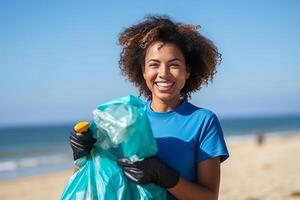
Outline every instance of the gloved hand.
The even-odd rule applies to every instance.
[[[148,158],[147,158],[142,161],[133,162],[126,158],[124,158],[118,159],[118,163],[123,169],[125,175],[134,182],[138,183],[139,184],[143,184],[154,183],[164,188],[171,188],[175,186],[179,180],[179,174],[174,170],[170,168],[161,162],[158,158],[154,157],[150,157]]]
[[[86,132],[80,133],[75,132],[75,130],[72,130],[69,138],[70,140],[70,144],[73,151],[73,156],[74,160],[76,160],[84,156],[87,156],[90,152],[94,144],[97,140],[96,139],[92,137],[92,134],[89,129]]]

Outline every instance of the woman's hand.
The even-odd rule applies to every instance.
[[[84,156],[87,156],[90,152],[94,144],[97,140],[96,139],[92,137],[92,134],[89,129],[87,131],[82,133],[78,133],[74,130],[72,130],[69,138],[70,144],[73,151],[73,156],[74,160],[76,160]]]
[[[123,158],[118,160],[118,164],[122,167],[125,174],[130,180],[139,184],[145,184],[154,183],[166,189],[171,188],[175,186],[179,180],[179,174],[174,170],[170,168],[164,164],[157,158],[153,157],[148,157],[150,158],[147,158],[142,161],[133,162],[126,158]]]

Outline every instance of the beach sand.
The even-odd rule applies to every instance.
[[[300,134],[296,136],[290,136],[267,138],[264,145],[258,146],[253,140],[230,145],[229,149],[231,157],[222,164],[222,171],[220,197],[221,200],[293,200],[300,199]]]
[[[219,200],[295,200],[300,199],[300,134],[297,135],[267,138],[264,144],[260,146],[256,144],[254,140],[250,139],[240,142],[227,141],[231,157],[222,164],[222,174]],[[0,199],[7,200],[17,199],[28,200],[52,199],[54,200],[59,199],[62,192],[72,173],[71,169],[67,171],[57,172],[0,182]]]

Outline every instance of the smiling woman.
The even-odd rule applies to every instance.
[[[214,200],[218,199],[220,176],[220,163],[229,157],[219,120],[214,113],[206,109],[197,107],[188,102],[192,92],[199,90],[203,84],[207,84],[212,79],[216,72],[216,66],[220,59],[220,55],[212,42],[200,34],[197,30],[198,26],[173,22],[168,16],[151,16],[142,22],[125,29],[119,36],[119,42],[123,47],[119,62],[122,73],[139,88],[140,94],[147,98],[147,113],[158,148],[156,155],[141,161],[133,163],[125,159],[120,159],[118,163],[122,166],[125,174],[129,179],[139,184],[154,183],[168,190],[170,199],[199,199]]]

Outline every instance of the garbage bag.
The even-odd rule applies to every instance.
[[[90,154],[75,161],[74,164],[78,166],[79,170],[71,177],[61,197],[62,200],[76,199],[77,200],[119,200],[148,199],[159,199],[163,200],[167,198],[166,190],[154,184],[139,185],[134,183],[125,176],[122,170],[116,162],[118,158],[126,157],[133,161],[138,161],[155,154],[157,150],[156,142],[153,136],[149,122],[145,112],[146,106],[144,102],[137,97],[131,95],[115,99],[101,105],[93,112],[93,119],[90,124],[90,129],[97,140]]]

